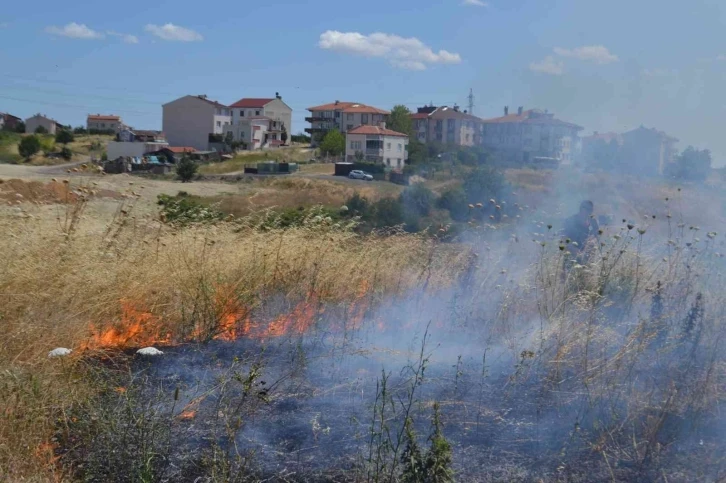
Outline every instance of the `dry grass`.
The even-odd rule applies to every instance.
[[[288,208],[309,207],[319,205],[338,207],[343,205],[347,199],[356,193],[374,201],[382,197],[398,195],[402,188],[395,184],[374,182],[372,183],[325,180],[292,176],[287,176],[256,180],[248,193],[241,194],[219,195],[208,198],[208,202],[219,203],[221,211],[239,216],[244,216],[257,211],[272,208]]]
[[[3,214],[0,219],[3,254],[0,275],[0,315],[3,344],[0,353],[0,475],[5,481],[29,477],[61,478],[52,464],[53,455],[49,440],[57,421],[73,403],[84,399],[91,389],[83,378],[83,363],[77,357],[67,361],[48,360],[47,352],[56,346],[80,349],[89,338],[92,327],[108,327],[121,317],[121,300],[132,301],[159,318],[172,337],[184,337],[190,331],[188,314],[218,289],[232,290],[237,298],[253,304],[268,294],[285,294],[293,299],[314,291],[327,300],[349,300],[363,283],[371,285],[373,293],[398,294],[418,284],[425,271],[432,289],[449,286],[465,263],[467,251],[453,246],[443,248],[422,237],[401,234],[383,238],[362,236],[324,229],[257,232],[253,230],[238,231],[228,226],[211,226],[174,231],[151,220],[133,218],[132,200],[126,200],[114,217],[78,216],[77,225],[61,224],[47,213],[39,212],[33,217]]]
[[[208,175],[234,173],[243,171],[246,165],[255,165],[260,162],[270,161],[287,162],[295,162],[308,161],[313,157],[313,153],[309,149],[303,148],[283,148],[279,149],[266,151],[244,151],[237,154],[234,159],[229,160],[216,163],[206,164],[200,167],[199,172]]]

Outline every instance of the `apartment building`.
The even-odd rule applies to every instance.
[[[509,114],[509,107],[504,107],[504,116],[483,120],[482,139],[481,144],[485,147],[498,151],[510,162],[521,163],[535,162],[539,160],[556,160],[562,164],[571,164],[579,146],[578,132],[582,130],[581,126],[555,118],[553,113],[537,109],[525,110],[520,106],[516,113]]]
[[[275,98],[245,98],[241,99],[230,106],[231,123],[224,128],[224,134],[232,133],[233,139],[245,143],[248,150],[264,149],[278,147],[288,142],[292,127],[292,109],[282,101],[282,97],[277,92]],[[283,141],[283,133],[288,137]]]
[[[408,148],[409,138],[406,134],[387,129],[385,122],[380,122],[378,126],[361,125],[346,132],[346,160],[350,162],[361,160],[368,162],[380,163],[394,169],[402,170],[408,155]]]
[[[440,107],[432,106],[426,106],[417,109],[417,113],[411,115],[415,135],[420,142],[427,143],[435,142],[463,146],[474,146],[479,144],[482,123],[481,119],[466,112],[461,112],[460,108],[456,105],[452,107],[444,106]]]
[[[118,132],[126,127],[123,122],[120,116],[114,115],[90,114],[87,117],[87,125],[86,127],[88,131],[94,130],[95,131],[109,131]]]
[[[675,161],[677,154],[677,139],[657,129],[641,126],[633,130],[622,133],[601,133],[595,132],[589,136],[582,138],[582,154],[581,158],[584,163],[593,167],[605,169],[612,169],[625,173],[647,176],[664,175],[669,165]]]
[[[215,101],[211,100],[205,95],[188,95],[162,105],[163,112],[162,127],[170,146],[183,146],[192,147],[201,151],[207,151],[211,142],[215,142],[217,136],[222,136],[226,126],[231,124],[230,107]]]
[[[380,123],[386,121],[390,112],[360,103],[336,101],[332,103],[307,108],[312,114],[304,119],[312,125],[304,130],[312,136],[312,145],[316,146],[328,131],[335,130],[345,133],[358,127],[364,125],[376,126]]]

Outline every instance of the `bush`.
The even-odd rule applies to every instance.
[[[422,183],[417,183],[404,189],[400,196],[400,200],[407,215],[422,216],[428,216],[430,213],[436,197],[433,192]]]
[[[464,182],[464,189],[469,203],[483,203],[490,199],[497,199],[503,192],[506,186],[506,181],[503,174],[497,170],[487,166],[482,166],[473,171],[469,177]]]
[[[461,188],[450,188],[442,193],[441,197],[437,200],[436,204],[438,208],[448,210],[452,219],[456,221],[466,221],[468,213],[468,205],[466,192]]]
[[[28,159],[40,151],[41,145],[39,138],[34,135],[23,137],[18,146],[18,152],[23,158]]]
[[[179,162],[176,169],[177,174],[179,178],[182,182],[190,182],[194,177],[198,169],[197,163],[187,156],[184,156]]]
[[[377,228],[383,228],[397,226],[405,223],[403,206],[397,199],[391,198],[382,198],[376,202],[371,206],[370,215],[372,225]]]
[[[65,145],[74,141],[74,137],[72,133],[70,131],[66,130],[61,130],[56,133],[55,140],[56,143],[60,143]]]
[[[80,135],[84,135],[88,133],[88,132],[83,126],[79,126],[73,129],[73,134]]]
[[[61,150],[60,152],[60,156],[64,159],[70,161],[72,158],[73,153],[70,149],[64,146]]]
[[[324,137],[320,145],[320,149],[322,153],[333,156],[338,156],[344,154],[345,150],[345,137],[338,130],[331,130]]]
[[[375,163],[359,162],[354,162],[353,165],[353,170],[361,170],[371,174],[384,174],[386,169],[384,165]]]
[[[39,126],[35,129],[34,133],[37,134],[48,134],[48,130],[43,126]]]
[[[224,217],[224,214],[215,208],[206,206],[181,192],[175,197],[163,194],[158,196],[158,204],[162,206],[161,216],[165,222],[178,224],[205,223],[219,221]]]
[[[348,209],[348,213],[353,216],[364,216],[368,214],[371,206],[367,198],[363,197],[357,192],[346,200],[345,204]]]

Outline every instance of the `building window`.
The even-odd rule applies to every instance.
[[[470,135],[467,133],[465,136],[466,141],[468,142],[470,139]]]
[[[349,124],[346,126],[346,130],[349,131],[353,129],[353,124]]]
[[[360,141],[351,141],[351,149],[354,150],[358,151],[362,149],[362,142]]]
[[[259,116],[260,115],[260,111],[258,110],[255,111],[255,116]]]
[[[221,121],[217,121],[216,123],[217,127],[221,127]]]
[[[387,158],[386,160],[386,164],[389,166],[391,166],[390,158]]]
[[[348,121],[352,121],[354,119],[354,115],[352,113],[348,113],[347,115],[347,119]]]
[[[101,126],[101,128],[105,128],[105,123],[102,123]]]
[[[239,116],[242,117],[246,116],[245,115],[244,110],[240,110],[239,112]]]
[[[402,143],[398,143],[398,152],[402,152],[403,149],[401,148],[403,148]]]
[[[443,122],[442,120],[437,120],[436,123],[435,128],[437,131],[441,131],[442,130]]]
[[[361,114],[361,124],[366,125],[368,124],[368,114]]]
[[[389,143],[391,142],[387,143],[387,150],[391,150],[391,143]]]
[[[449,119],[448,121],[447,119],[447,128],[449,131],[453,131],[455,127],[455,122],[457,122],[453,119]]]
[[[399,167],[400,168],[402,163],[400,162],[402,161],[399,157],[397,160],[397,167]]]

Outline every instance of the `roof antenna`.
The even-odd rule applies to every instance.
[[[474,110],[474,102],[475,98],[473,94],[473,89],[470,88],[470,92],[468,98],[468,113],[473,116]]]

